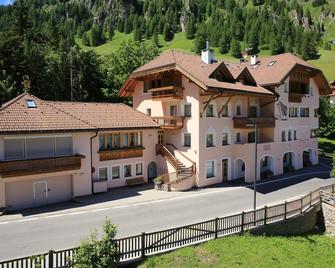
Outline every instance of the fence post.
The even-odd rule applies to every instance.
[[[145,257],[145,239],[146,233],[144,232],[142,232],[141,237],[141,258],[144,259]]]
[[[284,210],[284,220],[288,219],[287,218],[287,201],[285,201]]]
[[[264,225],[268,224],[267,223],[267,206],[265,206],[264,209],[265,209],[264,214]]]
[[[49,250],[48,255],[48,268],[53,268],[53,259],[54,251],[53,250]]]
[[[215,219],[215,239],[218,238],[218,222],[219,218],[217,216]]]
[[[244,231],[244,218],[245,212],[243,211],[241,215],[242,215],[241,224],[241,233],[245,232]]]

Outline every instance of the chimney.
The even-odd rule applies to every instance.
[[[251,56],[250,65],[252,66],[257,65],[258,60],[257,55],[253,55]]]
[[[206,47],[203,51],[202,49],[201,55],[201,59],[204,63],[209,64],[213,63],[214,61],[213,52],[209,47],[209,41],[206,41]]]

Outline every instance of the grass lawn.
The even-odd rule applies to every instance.
[[[335,140],[331,140],[326,138],[318,138],[319,151],[323,154],[330,156],[335,156]]]
[[[110,41],[102,45],[96,47],[92,47],[84,46],[79,38],[76,38],[76,42],[82,49],[87,50],[93,50],[101,55],[107,56],[114,52],[121,46],[123,42],[133,39],[133,33],[126,34],[116,31],[112,41]],[[329,81],[335,80],[335,51],[320,50],[321,57],[319,59],[310,61],[310,63],[323,71]],[[194,40],[190,40],[185,38],[185,33],[181,32],[176,33],[173,40],[168,42],[164,41],[163,36],[159,34],[159,42],[162,51],[172,49],[184,51],[192,51],[194,44]],[[229,54],[221,54],[218,47],[214,47],[214,54],[217,59],[221,59],[229,61],[237,62],[240,61]],[[260,56],[266,56],[270,55],[270,50],[264,50],[259,53]],[[152,39],[147,39],[142,42],[148,43],[152,42]]]
[[[139,267],[154,268],[152,267],[166,268],[171,267],[175,268],[180,267],[186,268],[201,267],[246,267],[250,268],[257,267],[262,267],[266,268],[279,267],[287,268],[292,267],[314,267],[334,267],[335,261],[335,240],[322,235],[314,235],[291,237],[269,237],[245,235],[246,236],[232,236],[210,241],[199,246],[187,247],[175,251],[170,253],[152,257],[142,263]]]

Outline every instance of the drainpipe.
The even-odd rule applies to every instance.
[[[91,158],[90,159],[91,175],[91,191],[93,195],[94,193],[94,188],[93,175],[94,171],[93,162],[93,156],[92,143],[94,142],[92,142],[94,138],[98,136],[98,130],[99,132],[98,128],[96,131],[95,129],[95,135],[90,138],[90,154]]]

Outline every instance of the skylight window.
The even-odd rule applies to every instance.
[[[34,100],[26,100],[27,107],[30,108],[37,108],[37,106]]]
[[[276,62],[277,61],[272,61],[267,65],[269,66],[273,66]]]

